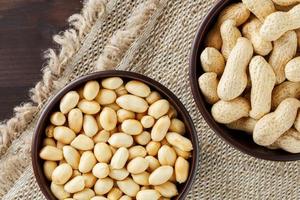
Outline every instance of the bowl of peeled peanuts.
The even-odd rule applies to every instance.
[[[173,93],[161,84],[145,76],[136,73],[123,71],[104,71],[90,74],[75,80],[66,86],[53,97],[46,105],[38,121],[32,143],[32,162],[35,176],[39,186],[47,199],[52,200],[58,199],[71,200],[98,200],[113,199],[128,200],[132,199],[143,200],[185,199],[195,179],[199,156],[197,134],[189,114],[183,105]]]
[[[210,11],[199,27],[192,45],[190,60],[190,83],[195,101],[205,120],[214,131],[218,135],[229,144],[242,152],[258,158],[277,161],[291,161],[300,159],[300,59],[299,55],[300,47],[300,1],[270,0],[223,0],[217,2]]]

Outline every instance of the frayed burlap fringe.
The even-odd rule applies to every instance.
[[[61,36],[54,36],[54,41],[61,45],[61,51],[58,55],[51,49],[46,54],[46,58],[48,58],[48,66],[43,70],[44,76],[42,81],[38,83],[36,87],[32,91],[32,100],[37,103],[37,107],[30,104],[32,109],[28,109],[29,105],[25,108],[24,105],[20,108],[15,108],[19,110],[22,108],[31,111],[26,119],[22,119],[25,123],[19,123],[19,132],[15,131],[15,137],[25,128],[27,123],[31,120],[33,115],[38,110],[38,106],[44,103],[58,83],[55,83],[64,71],[63,67],[77,50],[80,46],[80,42],[84,37],[85,31],[89,31],[92,27],[92,23],[84,22],[82,16],[84,16],[85,8],[91,6],[88,2],[94,2],[96,1],[89,1],[85,4],[81,17],[77,14],[70,17],[73,25],[78,28],[76,32],[74,29],[67,30]],[[149,0],[137,7],[126,21],[125,26],[115,32],[108,42],[95,64],[94,70],[103,70],[115,68],[131,45],[142,32],[151,17],[159,6],[160,2],[159,0]],[[4,185],[0,189],[0,197],[6,194],[10,187],[15,182],[26,167],[30,158],[30,141],[25,139],[24,144],[22,149],[18,150],[18,154],[13,155],[9,157],[4,156],[6,161],[0,163],[1,172],[0,173],[0,185]],[[5,144],[9,144],[13,138],[8,134],[4,134],[9,138],[5,137]],[[94,19],[95,15],[93,16],[86,14],[87,18]],[[13,127],[7,125],[3,130]],[[104,9],[101,9],[101,13],[104,13]],[[6,133],[12,133],[12,129],[10,131]]]
[[[44,57],[48,60],[46,66],[43,70],[43,76],[41,81],[37,83],[35,87],[31,89],[30,94],[32,101],[31,103],[26,103],[14,109],[15,112],[14,117],[4,122],[0,126],[0,156],[4,154],[5,151],[9,146],[13,140],[17,138],[33,118],[38,108],[49,96],[50,92],[57,88],[58,83],[57,81],[62,74],[65,68],[64,68],[70,59],[80,47],[85,36],[90,30],[97,18],[104,16],[107,0],[87,0],[84,4],[81,14],[75,14],[70,17],[69,21],[71,28],[58,35],[53,36],[53,41],[59,45],[59,52],[56,53],[54,49],[50,49],[46,51]]]
[[[112,69],[116,67],[123,57],[125,53],[131,45],[140,34],[155,10],[157,9],[159,4],[159,0],[150,0],[138,6],[138,7],[126,21],[126,23],[124,27],[116,32],[105,47],[102,54],[99,57],[95,64],[96,70],[97,71]]]

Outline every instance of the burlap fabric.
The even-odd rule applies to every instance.
[[[179,0],[169,1],[165,0],[131,1],[113,0],[107,1],[91,0],[86,3],[81,15],[72,16],[74,29],[65,32],[53,39],[61,45],[60,52],[56,54],[51,50],[46,54],[49,58],[42,82],[35,87],[32,95],[33,103],[25,104],[16,109],[16,117],[23,126],[14,124],[14,118],[6,123],[3,123],[0,136],[2,143],[0,162],[0,198],[7,200],[14,199],[44,199],[35,181],[31,167],[30,152],[30,145],[35,123],[40,111],[47,100],[60,88],[75,78],[94,71],[114,68],[134,71],[148,76],[160,82],[166,86],[178,96],[188,110],[196,126],[200,143],[201,155],[197,178],[193,187],[187,199],[300,199],[299,174],[300,162],[283,163],[259,160],[243,154],[230,147],[218,138],[207,125],[198,110],[194,102],[189,85],[188,70],[188,63],[191,44],[197,27],[215,1],[209,0]]]

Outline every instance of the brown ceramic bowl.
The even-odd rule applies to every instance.
[[[300,154],[293,154],[286,152],[282,150],[272,150],[258,145],[253,142],[252,136],[243,132],[230,129],[223,125],[216,122],[213,118],[211,114],[211,105],[205,102],[204,98],[199,88],[198,83],[198,78],[203,72],[200,61],[200,53],[205,49],[204,41],[205,37],[209,31],[215,23],[217,18],[219,14],[224,8],[230,4],[241,1],[233,0],[219,0],[213,7],[210,11],[206,17],[202,22],[196,33],[192,47],[190,58],[190,82],[192,90],[193,95],[196,103],[201,113],[206,121],[216,134],[229,144],[242,152],[258,158],[269,160],[278,161],[292,161],[300,159]]]
[[[175,95],[168,89],[159,83],[143,75],[131,72],[123,71],[104,71],[87,75],[76,80],[69,84],[65,87],[53,97],[45,107],[40,117],[36,126],[35,133],[33,138],[32,147],[32,163],[35,176],[39,186],[41,190],[45,196],[48,200],[54,200],[56,199],[50,190],[50,182],[46,178],[43,172],[43,160],[39,158],[39,153],[42,147],[42,141],[44,137],[44,131],[46,127],[49,122],[49,116],[54,110],[58,110],[58,107],[60,100],[68,91],[76,89],[83,85],[86,82],[90,80],[100,80],[104,78],[116,76],[123,78],[125,80],[138,80],[143,82],[149,85],[152,89],[157,91],[174,106],[178,113],[178,117],[185,123],[187,131],[186,135],[192,142],[194,149],[192,152],[192,156],[189,161],[190,163],[190,171],[188,179],[186,183],[179,185],[178,189],[180,194],[174,199],[179,200],[184,200],[195,179],[199,158],[199,152],[197,134],[192,121],[187,111],[183,105]]]

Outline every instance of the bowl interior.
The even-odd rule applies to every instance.
[[[40,187],[47,199],[52,200],[56,199],[50,190],[50,181],[47,180],[43,172],[43,160],[39,158],[39,153],[42,147],[42,141],[45,136],[44,131],[49,121],[49,116],[53,111],[58,110],[59,101],[63,96],[66,93],[71,90],[75,90],[82,86],[86,82],[90,80],[97,80],[99,81],[104,78],[109,77],[117,76],[122,78],[126,81],[131,80],[138,80],[143,82],[149,85],[152,89],[157,91],[174,106],[178,113],[178,118],[182,120],[185,123],[187,132],[186,136],[191,139],[194,149],[192,152],[192,156],[189,160],[190,164],[190,171],[188,179],[186,183],[179,185],[178,189],[179,195],[175,199],[184,199],[188,193],[191,186],[195,178],[198,163],[199,155],[199,150],[198,145],[197,134],[191,119],[187,111],[183,105],[176,96],[165,87],[159,83],[145,76],[136,73],[124,71],[104,71],[102,72],[97,72],[80,78],[76,80],[69,84],[65,87],[57,94],[53,97],[45,107],[38,121],[35,131],[35,133],[32,144],[32,162],[35,176]]]
[[[206,103],[198,85],[198,79],[200,75],[204,73],[201,66],[200,59],[200,53],[205,49],[204,41],[205,37],[210,29],[213,27],[219,14],[224,8],[230,4],[241,1],[233,0],[219,0],[213,7],[208,14],[199,27],[194,40],[192,47],[190,61],[190,82],[192,90],[193,95],[196,103],[201,113],[206,121],[213,130],[224,140],[232,146],[241,151],[252,156],[259,158],[268,160],[281,161],[291,161],[300,159],[300,154],[293,154],[286,152],[282,150],[272,150],[258,145],[253,142],[252,136],[242,131],[231,130],[225,126],[214,121],[214,120],[210,112],[212,106]]]

